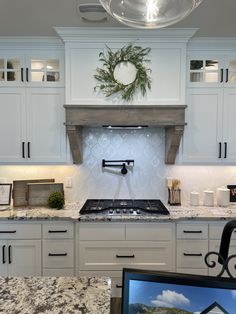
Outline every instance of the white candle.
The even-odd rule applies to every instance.
[[[214,206],[214,191],[209,190],[205,190],[204,193],[204,200],[203,204],[206,206]]]
[[[194,191],[190,193],[190,205],[193,206],[198,206],[199,204],[199,193]]]

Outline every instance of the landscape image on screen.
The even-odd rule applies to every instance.
[[[131,279],[129,289],[129,310],[128,314],[236,314],[236,290],[190,286],[156,282],[132,280]]]

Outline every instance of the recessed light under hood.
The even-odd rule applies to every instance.
[[[160,127],[165,128],[166,149],[165,150],[165,163],[174,165],[176,156],[180,143],[181,138],[183,134],[185,124],[185,111],[186,105],[160,105],[158,106],[142,105],[65,105],[66,113],[66,120],[65,124],[72,154],[73,160],[75,164],[82,163],[83,159],[82,152],[82,133],[83,127],[90,127],[117,126],[128,129],[141,126]]]
[[[138,130],[149,127],[146,125],[129,125],[131,126],[127,125],[104,125],[101,127],[108,129],[123,130],[121,129],[128,130]]]

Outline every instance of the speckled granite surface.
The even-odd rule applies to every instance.
[[[85,314],[110,314],[110,282],[109,278],[103,277],[94,277],[90,278],[82,277],[81,278],[75,277],[40,277],[24,278],[16,277],[4,278],[0,277],[0,313],[9,314],[37,314],[41,313],[50,314]]]
[[[164,215],[156,216],[152,215],[148,216],[140,215],[133,216],[119,215],[80,215],[79,212],[81,206],[77,203],[71,203],[66,205],[65,209],[59,210],[37,207],[39,208],[11,208],[8,210],[0,211],[0,221],[7,220],[68,220],[86,222],[112,221],[117,222],[143,222],[141,221],[150,222],[180,220],[213,220],[236,219],[236,205],[231,205],[228,207],[215,207],[193,206],[167,206],[171,214],[166,216]]]

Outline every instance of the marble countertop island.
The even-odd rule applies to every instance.
[[[166,205],[171,215],[105,215],[101,214],[81,215],[79,213],[81,206],[79,203],[68,203],[64,209],[59,210],[46,208],[47,207],[14,207],[16,208],[11,207],[6,210],[0,211],[0,221],[5,221],[3,220],[12,221],[49,220],[63,220],[87,222],[143,222],[173,221],[184,220],[227,220],[236,219],[236,204],[230,204],[229,207],[221,207],[213,206],[215,207],[197,206],[172,206]]]
[[[110,314],[110,299],[111,295],[110,284],[110,279],[105,277],[35,277],[28,278],[14,277],[5,278],[0,277],[0,313],[9,314],[38,314],[42,313],[49,314],[85,314]]]

